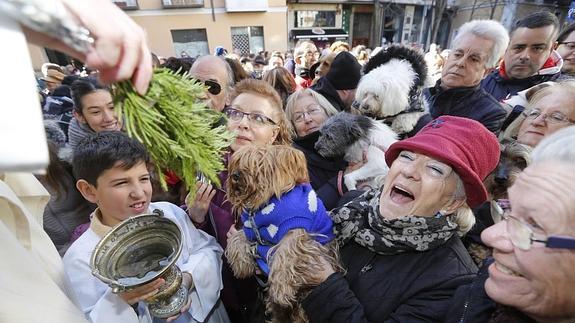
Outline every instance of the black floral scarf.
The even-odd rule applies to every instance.
[[[424,251],[436,248],[442,245],[457,233],[457,224],[453,222],[451,216],[442,215],[433,217],[413,216],[406,216],[390,220],[382,217],[379,212],[379,200],[383,188],[378,188],[366,192],[345,205],[330,212],[335,225],[337,239],[341,246],[352,240],[378,254],[389,255],[412,251]]]

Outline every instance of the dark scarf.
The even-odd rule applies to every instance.
[[[457,225],[451,221],[451,216],[424,217],[420,216],[406,216],[390,220],[382,217],[379,212],[379,200],[383,188],[368,191],[344,206],[332,211],[331,214],[335,224],[337,240],[342,245],[352,240],[374,252],[383,255],[391,255],[413,251],[427,251],[441,246],[457,232]]]

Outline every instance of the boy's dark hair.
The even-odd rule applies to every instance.
[[[73,82],[71,86],[72,94],[72,98],[74,102],[74,108],[78,113],[82,114],[82,100],[81,102],[82,97],[98,90],[105,90],[109,91],[109,88],[99,83],[95,78],[91,77],[81,78]]]
[[[557,42],[560,43],[564,42],[565,39],[574,31],[575,31],[575,22],[569,25],[562,31],[561,32],[557,38]]]
[[[559,29],[559,22],[557,17],[553,13],[546,11],[539,11],[541,12],[536,12],[516,21],[511,30],[510,35],[511,35],[519,28],[524,28],[535,29],[549,26],[553,26],[553,39],[554,41]]]
[[[129,169],[141,162],[149,164],[150,158],[146,148],[138,141],[119,131],[102,132],[91,135],[81,140],[73,153],[72,166],[74,175],[77,181],[82,179],[97,187],[97,180],[103,172],[116,166],[118,166],[125,170]]]

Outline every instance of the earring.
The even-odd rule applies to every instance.
[[[445,216],[445,212],[441,210],[440,210],[435,214],[435,218],[440,218],[444,216]]]

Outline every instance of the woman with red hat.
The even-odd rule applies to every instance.
[[[342,262],[347,274],[336,273],[323,260],[310,286],[315,286],[302,302],[304,308],[311,322],[409,322],[420,321],[439,322],[444,321],[449,301],[458,286],[472,281],[477,269],[460,240],[460,236],[466,233],[475,222],[470,208],[478,206],[486,200],[487,192],[481,181],[496,167],[499,157],[499,145],[495,136],[482,125],[474,120],[449,116],[442,116],[434,120],[413,137],[395,143],[388,150],[385,157],[390,169],[383,186],[366,192],[343,206],[332,211]]]

